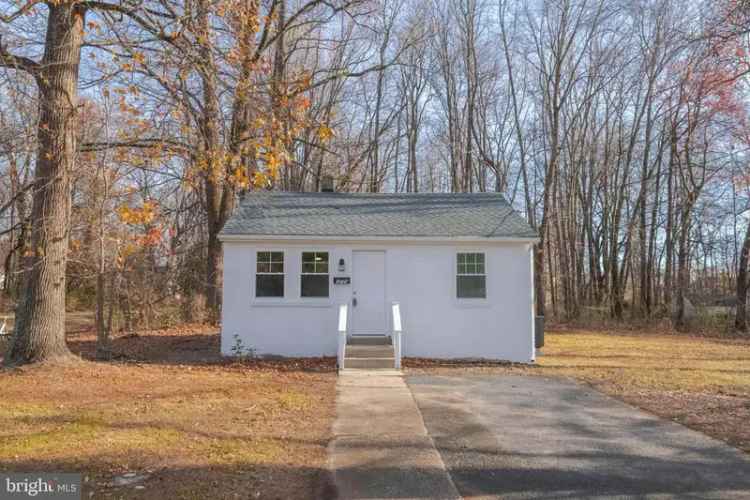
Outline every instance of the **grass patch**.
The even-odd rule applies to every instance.
[[[278,400],[281,407],[286,410],[295,411],[293,410],[300,411],[310,407],[311,403],[313,402],[311,398],[304,394],[294,391],[286,391],[278,395]]]
[[[283,448],[278,441],[271,439],[248,440],[226,439],[212,441],[208,446],[206,450],[208,460],[214,464],[234,464],[255,463],[279,460],[283,453]]]
[[[263,365],[247,365],[225,362],[217,357],[215,332],[201,333],[194,328],[183,332],[151,332],[117,340],[116,346],[121,354],[139,360],[102,363],[86,361],[66,366],[40,366],[0,372],[2,403],[0,407],[0,470],[81,472],[88,479],[84,486],[84,497],[141,498],[316,498],[325,484],[326,447],[334,414],[335,373],[325,368],[313,370],[303,363],[294,362]],[[145,477],[140,483],[118,487],[113,480],[129,471]],[[88,337],[75,335],[71,344],[74,351],[89,352]]]
[[[573,376],[587,381],[623,387],[686,391],[710,391],[737,392],[746,395],[750,394],[750,343],[741,341],[723,341],[715,339],[666,335],[645,335],[583,331],[548,334],[546,345],[538,361],[544,372]]]

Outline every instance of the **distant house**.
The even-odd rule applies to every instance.
[[[399,302],[403,325],[403,355],[436,358],[481,358],[527,362],[535,359],[534,336],[532,248],[538,236],[501,195],[494,193],[444,194],[260,193],[248,194],[223,229],[224,269],[221,350],[227,356],[238,342],[260,354],[306,357],[337,354],[337,316],[340,303],[349,305],[347,335],[354,340],[361,336],[388,338],[391,327],[391,302]]]

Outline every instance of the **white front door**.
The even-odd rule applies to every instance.
[[[352,314],[352,333],[356,335],[368,334],[385,335],[386,331],[385,268],[385,251],[353,251]]]

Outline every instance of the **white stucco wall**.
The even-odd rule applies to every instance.
[[[504,242],[462,244],[458,243],[370,242],[248,242],[226,241],[224,245],[224,280],[222,318],[222,354],[230,355],[235,333],[245,346],[255,348],[258,354],[275,354],[287,356],[334,356],[336,352],[337,305],[351,301],[352,285],[330,285],[331,299],[303,299],[299,297],[301,251],[330,251],[331,276],[352,276],[352,250],[385,250],[387,304],[397,300],[401,305],[404,334],[404,355],[437,358],[481,358],[528,362],[534,359],[532,274],[530,243]],[[455,272],[456,253],[462,251],[484,252],[486,256],[487,299],[456,299]],[[285,251],[285,299],[254,299],[256,251]],[[340,257],[346,260],[346,272],[336,271]]]

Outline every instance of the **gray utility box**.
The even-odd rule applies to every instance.
[[[544,346],[544,332],[545,316],[535,316],[535,347],[540,348]]]

